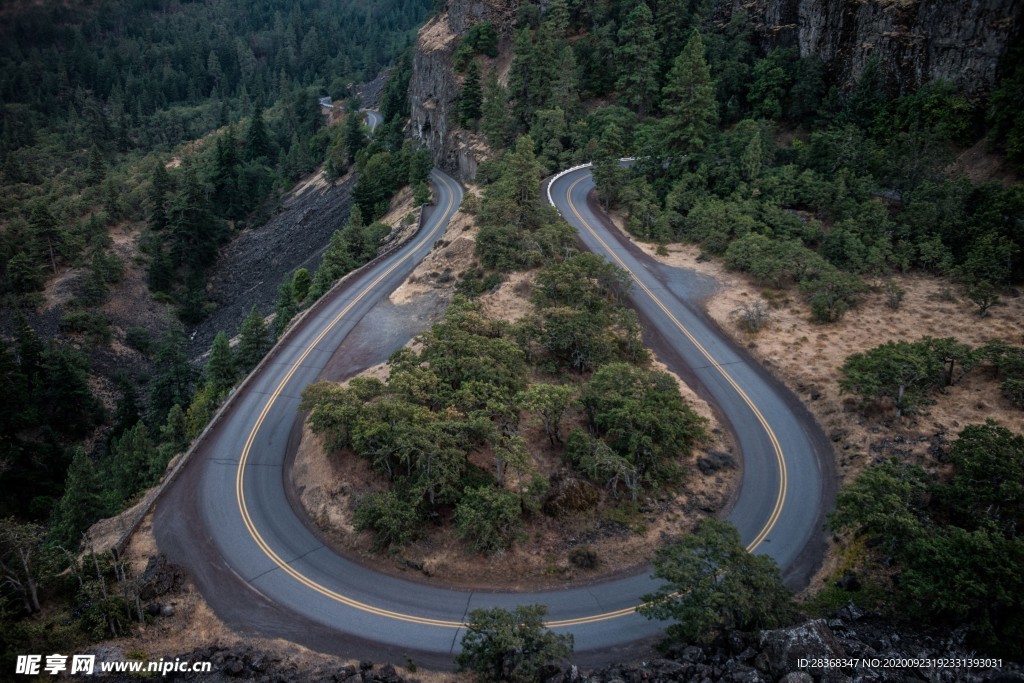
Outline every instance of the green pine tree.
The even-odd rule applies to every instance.
[[[510,139],[510,125],[508,92],[498,79],[497,70],[492,68],[488,72],[483,88],[481,114],[481,128],[493,148],[500,149],[506,147]]]
[[[618,34],[618,46],[615,52],[615,59],[618,66],[618,78],[615,84],[622,102],[636,110],[640,116],[645,116],[654,103],[658,90],[658,57],[652,13],[646,3],[640,1],[626,18]]]
[[[286,275],[278,288],[278,298],[275,310],[276,314],[275,323],[275,328],[276,334],[279,338],[289,323],[295,315],[297,311],[295,304],[292,283],[292,279]]]
[[[667,116],[667,145],[672,152],[683,153],[702,149],[709,139],[717,122],[717,103],[715,97],[715,89],[705,57],[703,44],[699,32],[695,30],[674,63],[664,90],[662,106]]]
[[[148,225],[149,229],[158,232],[168,227],[168,199],[172,189],[172,181],[163,162],[158,160],[154,165],[152,173],[149,195],[149,201],[151,205]]]
[[[458,100],[458,113],[460,125],[464,128],[476,129],[482,114],[482,95],[479,68],[476,60],[471,60],[468,67],[466,76]]]
[[[51,533],[55,543],[75,552],[80,547],[81,537],[88,527],[107,512],[102,496],[103,485],[99,470],[83,449],[77,448],[66,476],[64,493],[54,510]]]
[[[211,387],[215,396],[220,396],[227,393],[234,384],[237,376],[234,356],[227,335],[221,332],[216,335],[210,352],[206,368],[206,382]]]
[[[615,123],[611,123],[604,129],[593,163],[593,173],[598,195],[606,211],[617,201],[626,180],[626,171],[620,166],[619,161],[624,152],[622,131]]]
[[[271,344],[264,319],[254,305],[250,312],[244,320],[241,327],[239,341],[236,352],[236,360],[237,366],[241,372],[246,373],[255,367],[270,348]]]
[[[263,109],[261,105],[257,104],[247,131],[245,143],[245,161],[269,160],[272,155],[272,147],[263,116]]]

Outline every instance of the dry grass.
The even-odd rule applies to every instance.
[[[403,283],[390,294],[389,300],[396,305],[403,305],[428,292],[436,292],[440,290],[450,296],[453,292],[458,276],[473,265],[476,229],[472,217],[459,210],[453,217],[444,236]]]
[[[865,295],[860,306],[833,325],[812,324],[808,307],[796,291],[766,291],[746,275],[728,271],[719,261],[698,261],[699,248],[688,245],[669,245],[667,256],[657,256],[655,246],[633,241],[651,256],[667,264],[692,269],[716,278],[722,287],[705,305],[710,315],[729,334],[797,394],[832,440],[840,483],[849,483],[868,465],[894,455],[938,473],[945,469],[934,455],[966,425],[993,419],[1012,429],[1022,431],[1022,413],[1003,397],[989,371],[981,367],[967,374],[959,383],[934,396],[934,404],[925,406],[915,415],[897,419],[892,411],[865,414],[854,398],[839,391],[840,366],[850,354],[861,352],[890,341],[915,341],[924,336],[956,338],[961,342],[978,346],[994,338],[1018,345],[1024,343],[1024,297],[1006,298],[984,318],[977,316],[976,309],[948,280],[920,275],[902,275],[891,278],[907,292],[898,311],[887,307],[880,287]],[[754,335],[746,333],[736,322],[735,311],[742,304],[757,301],[770,305],[771,319],[767,328]],[[806,590],[812,591],[842,564],[841,550],[831,543],[821,568]]]
[[[419,52],[426,53],[449,49],[458,37],[452,31],[449,25],[447,14],[443,13],[430,21],[419,31],[417,48]]]
[[[425,538],[392,554],[375,552],[371,534],[354,532],[353,505],[363,493],[384,489],[388,483],[363,460],[349,453],[325,454],[321,441],[305,427],[293,470],[293,482],[310,517],[339,549],[382,572],[455,586],[515,590],[556,587],[589,581],[640,567],[666,539],[674,538],[723,506],[736,486],[737,470],[723,470],[704,476],[693,467],[688,481],[676,491],[660,491],[633,507],[602,492],[603,500],[596,510],[570,518],[553,519],[540,514],[529,520],[523,541],[509,550],[487,558],[467,552],[448,524],[427,530]],[[476,228],[470,216],[459,213],[446,234],[447,243],[435,248],[390,298],[396,304],[406,304],[441,287],[454,285],[454,278],[444,285],[438,283],[440,273],[458,274],[475,265],[473,251]],[[536,271],[510,274],[496,289],[478,298],[488,316],[514,322],[531,310],[529,298]],[[558,449],[550,445],[539,421],[526,413],[522,414],[522,434],[530,446],[532,469],[548,477],[566,469]],[[721,429],[712,408],[674,374],[686,402],[709,421],[712,440],[694,453],[694,460],[708,450],[733,451],[729,438]],[[569,552],[583,545],[596,552],[601,564],[596,570],[583,570],[570,563]],[[563,420],[563,435],[582,424],[582,416],[572,412]],[[492,466],[490,452],[475,452],[470,459],[485,470]],[[388,368],[382,363],[360,374],[386,380]],[[442,510],[443,521],[450,521],[452,510]],[[655,362],[653,367],[667,372],[663,364]]]

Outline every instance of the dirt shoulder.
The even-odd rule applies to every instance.
[[[974,306],[949,280],[923,275],[897,275],[890,279],[906,291],[901,306],[896,311],[888,307],[880,287],[863,295],[861,304],[836,323],[821,325],[811,322],[809,308],[797,291],[766,290],[744,274],[729,271],[720,261],[699,259],[700,249],[694,245],[668,244],[666,254],[658,255],[656,246],[628,238],[657,261],[673,266],[692,269],[715,278],[722,285],[705,303],[710,317],[797,395],[833,441],[840,484],[850,483],[864,468],[894,455],[935,472],[943,467],[936,457],[964,426],[993,419],[1013,429],[1020,429],[1022,414],[1001,395],[996,381],[985,368],[975,369],[912,416],[897,418],[890,412],[865,415],[854,398],[839,389],[840,368],[847,357],[890,341],[915,341],[924,336],[953,338],[977,347],[994,338],[1018,345],[1024,342],[1024,297],[1005,298],[982,319]],[[736,311],[743,305],[759,301],[769,309],[771,319],[765,330],[749,335],[737,322]],[[813,590],[839,566],[842,561],[833,546],[808,590]],[[621,216],[613,219],[621,231]],[[869,285],[881,285],[881,281],[869,281]]]
[[[719,464],[731,461],[733,448],[726,430],[721,429],[712,408],[675,374],[685,401],[708,421],[712,439],[683,464],[689,478],[673,490],[662,490],[642,499],[638,505],[612,499],[605,490],[596,511],[555,518],[540,513],[529,519],[524,536],[510,550],[486,557],[470,553],[454,535],[450,524],[428,529],[422,539],[396,552],[376,552],[371,534],[356,532],[352,512],[361,495],[385,488],[388,482],[362,459],[350,453],[327,453],[319,439],[305,426],[291,469],[291,480],[303,508],[326,542],[347,556],[386,574],[453,587],[517,591],[554,588],[593,582],[643,569],[657,547],[691,529],[699,520],[726,507],[738,481],[739,469]],[[459,275],[476,265],[473,254],[476,230],[471,217],[459,212],[440,243],[390,297],[390,304],[415,307],[442,293],[450,296]],[[489,316],[514,322],[531,310],[529,296],[535,271],[511,274],[496,288],[478,298]],[[529,444],[532,468],[551,479],[567,473],[558,449],[551,447],[540,424],[524,412],[521,419],[523,436]],[[595,568],[584,568],[570,558],[581,548],[593,553],[598,563]],[[389,369],[383,362],[359,374],[385,380]],[[563,434],[582,423],[582,416],[570,410],[563,423]],[[653,367],[668,372],[665,366],[655,361]],[[703,469],[694,465],[703,458]]]

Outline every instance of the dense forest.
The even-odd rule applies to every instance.
[[[430,3],[405,0],[382,2],[145,2],[26,4],[4,8],[0,31],[0,296],[4,301],[0,365],[7,398],[0,435],[0,570],[3,574],[0,652],[48,650],[126,632],[142,616],[137,589],[123,567],[106,557],[80,559],[82,534],[96,519],[119,512],[161,477],[168,462],[198,435],[230,388],[258,363],[288,322],[345,274],[375,256],[391,228],[375,222],[399,188],[412,184],[424,202],[430,162],[403,141],[412,38]],[[352,216],[329,244],[316,274],[300,269],[284,279],[272,324],[256,308],[238,327],[218,336],[202,365],[189,359],[181,323],[192,324],[208,315],[206,277],[222,245],[244,228],[259,225],[275,210],[281,193],[322,163],[331,180],[353,170],[359,173]],[[172,313],[159,328],[113,329],[102,308],[128,269],[141,267],[154,298]],[[352,86],[375,78],[386,67],[392,68],[379,100],[384,122],[372,137],[364,124]],[[111,235],[129,234],[139,247],[130,264],[114,247]],[[327,126],[321,96],[344,101],[339,125]],[[113,347],[125,347],[144,361],[111,370]],[[54,281],[70,282],[69,296],[46,299]],[[96,357],[106,362],[101,371],[89,366]],[[44,326],[56,311],[57,329]]]
[[[564,237],[550,216],[515,205],[528,189],[513,184],[528,145],[545,175],[582,162],[593,162],[598,199],[606,209],[622,213],[627,231],[646,242],[691,242],[769,291],[794,290],[806,299],[814,323],[833,324],[859,304],[871,287],[882,287],[890,308],[899,309],[904,292],[888,276],[912,271],[944,277],[985,316],[1003,297],[1016,296],[1024,275],[1024,190],[1012,174],[1021,170],[1024,119],[1019,110],[1024,74],[1019,48],[1006,54],[992,92],[969,99],[944,82],[929,83],[912,92],[897,95],[881,61],[872,59],[852,83],[837,83],[819,58],[783,48],[770,49],[743,8],[724,15],[716,3],[697,0],[586,3],[556,0],[521,3],[514,30],[504,40],[514,53],[506,78],[499,78],[492,25],[484,21],[460,37],[453,67],[463,75],[452,124],[483,135],[495,155],[480,165],[477,179],[485,189],[476,253],[481,267],[467,272],[459,287],[469,294],[494,287],[504,273],[559,261]],[[821,601],[862,600],[898,616],[966,627],[974,647],[1019,657],[1024,594],[1012,568],[1024,550],[1019,534],[1021,436],[1000,425],[970,425],[936,465],[940,475],[896,463],[872,468],[841,496],[833,527],[873,578],[866,594],[827,590]],[[888,343],[844,363],[841,389],[859,398],[861,411],[904,419],[971,370],[994,376],[1007,400],[1021,407],[1022,348],[1001,342],[974,349],[952,338]],[[1003,160],[1004,176],[990,180],[969,179],[953,160],[972,145]],[[694,547],[665,551],[657,570],[665,578],[680,577],[677,552],[700,552]],[[975,486],[996,487],[998,500],[968,514]],[[667,616],[693,616],[707,605],[691,605]],[[703,548],[720,548],[724,538],[718,529]],[[752,328],[762,323],[759,310],[749,309],[747,322]],[[675,585],[691,588],[696,573]],[[637,157],[627,168],[618,161],[623,156]],[[977,478],[991,467],[993,480]],[[861,501],[881,501],[865,509]]]

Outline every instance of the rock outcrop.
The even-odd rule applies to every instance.
[[[1024,27],[1024,0],[800,0],[728,0],[719,7],[724,19],[742,8],[751,14],[767,47],[781,46],[798,48],[801,56],[816,55],[825,63],[835,80],[847,84],[857,78],[872,55],[877,55],[893,93],[907,93],[925,83],[938,80],[950,81],[962,92],[973,94],[989,90],[994,83],[1000,61]]]
[[[739,9],[751,13],[764,47],[797,47],[801,56],[817,55],[824,62],[834,81],[847,87],[856,81],[871,57],[877,54],[891,94],[905,94],[928,82],[944,79],[969,96],[989,91],[997,78],[1000,62],[1024,30],[1024,0],[778,0],[717,0],[716,15],[723,22]],[[487,149],[478,136],[452,125],[456,97],[462,80],[452,67],[452,58],[461,36],[473,24],[490,20],[498,29],[504,54],[508,53],[519,0],[448,0],[446,7],[420,31],[410,86],[412,105],[412,135],[427,144],[436,165],[464,180],[472,180]]]
[[[873,617],[867,617],[852,604],[827,620],[813,620],[788,628],[771,630],[756,634],[733,632],[713,646],[671,645],[663,656],[643,661],[611,665],[596,671],[582,671],[574,664],[550,675],[545,683],[679,683],[695,681],[741,683],[784,683],[907,682],[1024,683],[1021,665],[1005,661],[1001,669],[932,667],[916,664],[926,659],[977,657],[963,648],[962,640],[949,634],[896,632],[892,625]],[[213,682],[258,681],[285,683],[312,681],[364,683],[414,683],[419,680],[415,674],[403,676],[390,664],[376,665],[367,661],[357,665],[323,661],[317,664],[259,651],[249,646],[209,646],[171,657],[167,661],[211,662],[213,671],[201,674],[181,673],[171,675],[168,680]],[[117,647],[105,646],[91,649],[99,661],[123,661],[126,655]],[[137,677],[124,675],[105,678],[109,681],[136,681]],[[820,660],[841,659],[835,666],[825,666]],[[898,665],[882,666],[886,660],[896,660]],[[428,680],[439,680],[434,673]]]
[[[504,46],[508,46],[518,0],[450,0],[446,9],[427,23],[419,32],[410,83],[412,137],[422,141],[430,150],[435,165],[462,180],[471,181],[475,178],[478,163],[487,156],[487,147],[479,135],[460,129],[453,125],[456,99],[461,87],[461,78],[454,70],[452,57],[459,44],[460,36],[473,24],[489,21],[495,24]]]

